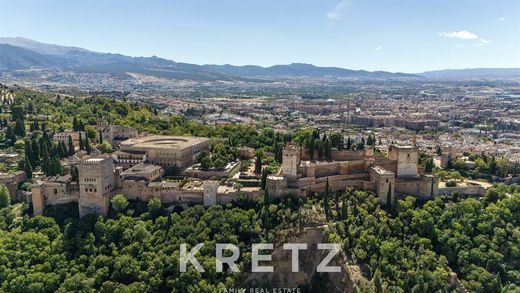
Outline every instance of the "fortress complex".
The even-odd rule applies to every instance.
[[[120,143],[120,148],[118,152],[118,157],[127,158],[135,158],[137,155],[143,157],[147,162],[161,166],[165,169],[169,167],[176,166],[180,168],[185,168],[193,164],[197,154],[202,151],[209,148],[209,139],[202,137],[161,136],[155,135],[149,136],[131,138]]]
[[[332,151],[332,161],[318,161],[310,160],[309,155],[298,145],[290,144],[284,148],[282,166],[276,174],[268,176],[266,187],[271,196],[280,196],[288,194],[297,194],[304,197],[314,192],[324,192],[328,180],[330,192],[342,191],[349,187],[374,192],[385,205],[388,201],[395,202],[395,195],[412,195],[424,199],[430,198],[438,193],[439,176],[419,172],[418,163],[418,151],[410,146],[392,146],[387,156],[375,154],[371,149],[356,151],[345,150],[341,151]]]
[[[160,200],[162,204],[170,204],[184,206],[191,204],[203,204],[207,206],[215,204],[226,203],[232,200],[234,194],[220,190],[218,181],[209,180],[205,181],[194,181],[184,185],[179,182],[161,182],[160,180],[164,172],[160,166],[146,163],[140,163],[129,169],[123,171],[123,167],[115,167],[113,158],[109,156],[101,156],[81,160],[78,164],[79,182],[72,181],[71,175],[47,177],[36,179],[32,186],[32,199],[34,214],[39,215],[43,214],[46,206],[69,203],[74,202],[78,204],[80,218],[87,214],[98,214],[106,216],[108,212],[111,198],[116,194],[121,193],[131,200],[148,201],[153,198]]]

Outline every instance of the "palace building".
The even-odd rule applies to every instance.
[[[153,164],[159,165],[165,169],[174,166],[181,168],[185,168],[193,164],[198,153],[209,148],[209,139],[202,137],[163,136],[156,135],[132,138],[121,142],[119,152],[119,156],[133,158],[137,153],[139,156],[146,155],[146,161]]]

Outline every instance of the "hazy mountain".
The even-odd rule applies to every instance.
[[[117,54],[94,52],[83,48],[62,46],[42,43],[28,39],[18,37],[16,38],[0,38],[0,69],[7,70],[15,69],[44,68],[60,69],[75,72],[106,73],[118,76],[128,76],[128,73],[139,73],[145,75],[175,79],[212,80],[253,80],[308,77],[313,78],[327,77],[332,78],[356,78],[369,79],[418,78],[459,80],[470,79],[520,79],[520,68],[487,68],[465,69],[452,69],[432,71],[416,74],[395,73],[380,71],[353,70],[335,67],[320,67],[309,64],[296,63],[285,65],[277,65],[269,67],[265,67],[250,65],[243,66],[223,65],[200,65],[178,62],[153,56],[149,57],[133,57]]]
[[[448,69],[444,70],[430,71],[418,74],[418,75],[429,78],[442,79],[464,79],[497,78],[520,78],[520,68],[476,68],[472,69]]]
[[[309,64],[300,64],[278,65],[270,67],[221,65],[200,65],[176,62],[158,57],[131,57],[119,54],[99,53],[76,47],[69,47],[42,43],[28,39],[18,37],[16,38],[0,38],[0,44],[9,44],[9,50],[5,49],[0,63],[0,67],[5,69],[38,67],[43,68],[51,67],[74,72],[106,73],[118,76],[128,76],[127,73],[138,73],[153,76],[176,79],[213,80],[248,80],[252,78],[263,77],[271,78],[292,77],[373,78],[395,78],[418,77],[413,75],[387,72],[372,72],[360,70],[352,70],[334,67],[319,67]]]
[[[385,78],[408,77],[414,77],[414,75],[401,73],[393,73],[381,71],[371,72],[363,70],[353,70],[335,67],[320,67],[310,64],[294,63],[287,65],[277,65],[269,67],[263,67],[250,65],[244,66],[222,65],[204,65],[204,68],[213,71],[234,75],[256,77],[264,76],[267,77],[276,77],[291,76],[300,77],[304,76],[313,77],[322,77],[326,76],[331,77],[346,77],[369,78]]]
[[[30,39],[19,37],[14,38],[4,37],[0,37],[0,44],[7,44],[27,49],[41,54],[50,55],[58,55],[58,56],[73,52],[90,52],[88,50],[76,47],[70,47],[43,43],[35,41]]]
[[[43,55],[30,50],[5,44],[0,44],[0,69],[5,70],[17,70],[21,69],[42,68],[58,68],[62,66],[63,60],[58,57],[47,55]]]

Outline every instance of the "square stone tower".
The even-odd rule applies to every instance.
[[[211,181],[204,181],[203,184],[203,204],[206,208],[207,207],[214,205],[217,203],[217,195],[219,183],[218,181],[214,181],[210,180]]]
[[[108,212],[111,197],[115,187],[114,165],[112,157],[95,157],[80,161],[78,165],[79,181],[79,216],[82,217],[87,214],[99,214],[106,216]]]
[[[290,179],[297,179],[297,173],[298,167],[300,163],[300,147],[294,144],[290,144],[285,147],[283,151],[282,166],[282,174],[285,178]]]
[[[418,178],[418,152],[414,147],[410,146],[392,146],[389,154],[389,158],[397,161],[397,172],[396,177],[409,178]]]
[[[394,173],[379,166],[374,166],[370,168],[370,180],[375,183],[375,192],[379,199],[382,204],[384,205],[388,204],[393,205],[395,202],[395,175]]]

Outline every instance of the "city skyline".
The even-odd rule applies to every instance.
[[[157,56],[180,62],[203,64],[222,64],[270,66],[278,64],[300,63],[356,69],[414,73],[432,70],[458,68],[503,68],[520,67],[520,1],[441,1],[435,4],[400,1],[389,3],[381,1],[281,1],[251,1],[246,4],[232,0],[215,3],[208,1],[189,2],[185,1],[154,1],[146,3],[113,1],[78,1],[74,2],[25,0],[22,6],[18,1],[0,0],[4,8],[0,14],[0,35],[8,37],[24,37],[47,43],[80,47],[99,52],[119,53],[132,56]]]

